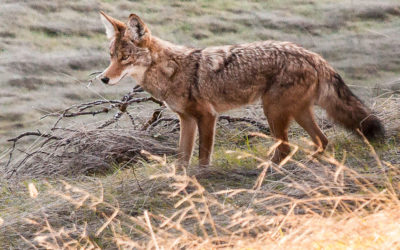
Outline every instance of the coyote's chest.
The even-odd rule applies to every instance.
[[[173,111],[179,113],[184,112],[185,107],[187,102],[188,96],[185,86],[179,86],[178,84],[164,81],[151,80],[148,76],[145,81],[141,85],[145,91],[152,95],[155,98],[163,102]]]

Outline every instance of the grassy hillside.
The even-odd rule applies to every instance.
[[[231,0],[163,1],[96,0],[52,1],[46,0],[26,1],[2,0],[0,13],[0,249],[80,247],[87,248],[156,248],[160,246],[175,248],[262,248],[266,247],[297,248],[392,248],[400,246],[399,218],[400,120],[399,77],[400,69],[400,4],[397,0],[368,1],[362,0],[306,0],[236,1]],[[317,110],[319,123],[331,142],[324,155],[313,155],[306,133],[294,124],[290,131],[293,153],[286,165],[277,167],[269,162],[271,151],[277,144],[271,137],[251,132],[268,132],[250,124],[220,121],[217,132],[213,166],[206,170],[196,168],[197,154],[187,172],[175,168],[171,149],[177,144],[178,130],[174,121],[145,132],[139,130],[152,116],[156,104],[138,103],[128,107],[130,116],[124,115],[119,121],[103,130],[95,128],[114,116],[114,111],[94,116],[64,118],[56,125],[62,129],[53,133],[64,138],[58,141],[28,137],[21,139],[13,153],[13,161],[6,167],[13,145],[6,140],[26,131],[49,132],[59,117],[42,117],[65,109],[73,105],[99,100],[119,100],[135,86],[134,79],[125,79],[117,86],[106,86],[96,81],[88,85],[91,72],[101,71],[108,66],[108,43],[98,13],[100,9],[124,22],[131,12],[140,15],[155,35],[175,43],[196,47],[240,43],[267,39],[292,41],[320,54],[338,70],[351,88],[384,122],[387,134],[383,141],[371,144],[328,122],[323,112]],[[229,113],[233,117],[249,117],[263,124],[267,124],[259,106],[255,104]],[[163,110],[163,117],[174,119],[173,113]],[[159,157],[168,152],[168,158]]]

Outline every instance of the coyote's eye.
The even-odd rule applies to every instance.
[[[126,60],[130,57],[129,56],[127,53],[126,55],[122,55],[122,59],[121,57],[122,60]]]

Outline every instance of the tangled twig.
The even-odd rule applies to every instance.
[[[29,136],[36,136],[45,138],[49,138],[41,145],[43,145],[49,141],[50,140],[59,140],[62,138],[49,134],[44,134],[39,131],[35,132],[26,132],[21,134],[16,137],[6,140],[14,143],[11,149],[9,154],[9,158],[6,165],[6,167],[7,169],[11,161],[16,145],[17,141],[24,137]]]

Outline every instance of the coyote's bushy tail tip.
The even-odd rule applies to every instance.
[[[360,123],[361,131],[366,138],[370,140],[374,140],[381,139],[384,135],[384,127],[381,122],[375,115],[371,114],[369,116]]]
[[[318,104],[326,110],[328,114],[332,119],[350,130],[355,131],[359,129],[366,138],[370,140],[382,139],[384,135],[384,128],[379,118],[371,112],[371,110],[363,104],[361,100],[356,97],[344,82],[338,73],[333,73],[330,81],[326,81],[324,85],[320,89],[320,94]]]

